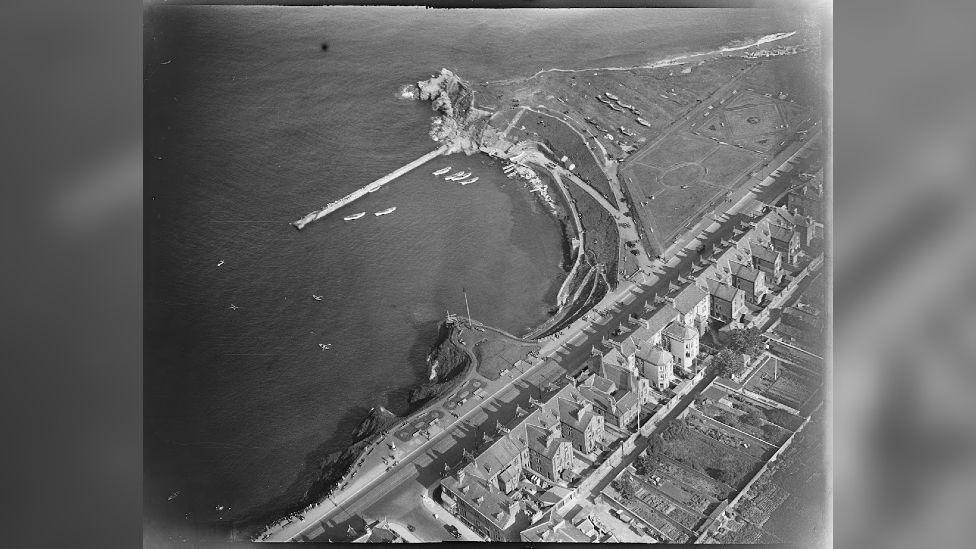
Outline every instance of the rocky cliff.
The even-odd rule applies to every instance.
[[[415,95],[418,99],[431,102],[431,108],[439,114],[433,118],[431,123],[430,136],[433,140],[448,145],[448,153],[463,152],[470,155],[480,150],[479,139],[487,113],[474,108],[474,93],[469,84],[449,70],[445,68],[428,80],[417,82]]]
[[[411,390],[408,397],[409,406],[413,409],[440,395],[451,386],[453,381],[463,374],[471,363],[471,359],[467,352],[456,344],[453,339],[454,329],[453,325],[441,324],[438,342],[428,355],[427,362],[433,376],[431,380]]]

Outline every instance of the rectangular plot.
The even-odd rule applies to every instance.
[[[693,134],[681,132],[667,137],[647,152],[639,157],[638,161],[662,168],[668,168],[684,162],[695,162],[705,157],[708,153],[716,148],[717,144],[713,141]]]
[[[637,209],[642,213],[642,221],[653,228],[662,240],[670,239],[677,231],[683,230],[689,221],[696,221],[693,217],[700,209],[705,208],[720,196],[724,195],[725,191],[708,184],[698,183],[686,189],[675,188],[667,189],[658,194],[655,200],[648,202],[646,206]]]
[[[747,172],[760,157],[758,154],[728,145],[721,145],[700,163],[705,169],[704,180],[728,188],[732,187],[738,178]]]

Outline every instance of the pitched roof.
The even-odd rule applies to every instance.
[[[755,283],[760,276],[761,271],[741,263],[734,262],[730,262],[730,266],[732,271],[733,276]]]
[[[533,425],[527,425],[526,430],[528,441],[528,447],[537,453],[551,457],[551,454],[555,452],[558,448],[557,437],[552,436],[552,431]]]
[[[683,315],[688,313],[695,309],[700,302],[707,298],[708,293],[696,284],[688,284],[674,299],[674,307],[679,313]]]
[[[647,334],[643,339],[648,339],[662,330],[673,320],[679,316],[679,312],[673,305],[667,304],[654,312],[639,329]]]
[[[560,420],[580,430],[584,430],[592,420],[595,415],[591,410],[584,410],[584,406],[572,400],[562,397],[557,397],[557,402]]]
[[[499,473],[515,459],[521,452],[521,446],[511,439],[511,432],[495,441],[492,445],[474,459],[478,471],[470,471],[483,478]]]
[[[781,255],[780,253],[753,240],[750,244],[752,252],[754,258],[766,261],[771,263],[775,263],[777,257]]]
[[[640,359],[651,364],[662,365],[668,362],[673,362],[674,358],[671,353],[659,347],[655,346],[639,350],[636,356]]]
[[[600,375],[592,375],[584,381],[583,386],[594,389],[602,393],[611,394],[617,390],[618,388],[612,381]]]
[[[638,398],[635,392],[628,390],[621,393],[617,399],[617,408],[624,411],[629,410],[638,404]]]
[[[737,293],[742,292],[743,291],[726,283],[719,282],[712,279],[707,279],[710,294],[715,297],[723,300],[731,302]]]
[[[675,321],[668,325],[663,334],[677,340],[685,341],[693,339],[697,339],[700,335],[696,329],[691,327],[686,326],[682,323]]]
[[[773,239],[781,241],[789,241],[795,236],[795,231],[778,225],[774,225],[770,224],[770,234]]]
[[[632,372],[627,368],[612,364],[602,364],[600,375],[615,385],[618,389],[630,387],[630,380]]]
[[[515,516],[510,513],[515,502],[505,494],[484,480],[472,475],[467,475],[463,481],[459,481],[456,476],[449,476],[443,480],[442,484],[448,487],[455,497],[462,499],[470,506],[476,509],[496,526],[500,529],[505,529],[514,523]],[[469,470],[471,465],[464,469]],[[461,488],[467,487],[466,491]]]

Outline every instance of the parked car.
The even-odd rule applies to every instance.
[[[446,526],[445,524],[445,529],[453,536],[457,539],[461,539],[461,535],[459,531],[455,526],[451,524],[447,524]]]

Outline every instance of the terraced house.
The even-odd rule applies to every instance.
[[[489,445],[475,457],[465,449],[465,462],[452,474],[446,476],[440,483],[440,498],[446,509],[466,523],[474,530],[494,541],[518,541],[518,534],[530,524],[532,518],[544,507],[551,507],[571,495],[572,491],[566,489],[566,473],[572,469],[574,448],[587,453],[597,450],[603,439],[604,420],[573,386],[567,385],[529,414],[517,419],[517,423],[509,428],[497,424],[494,436],[486,435]],[[544,484],[537,498],[527,496],[521,485],[530,479]]]

